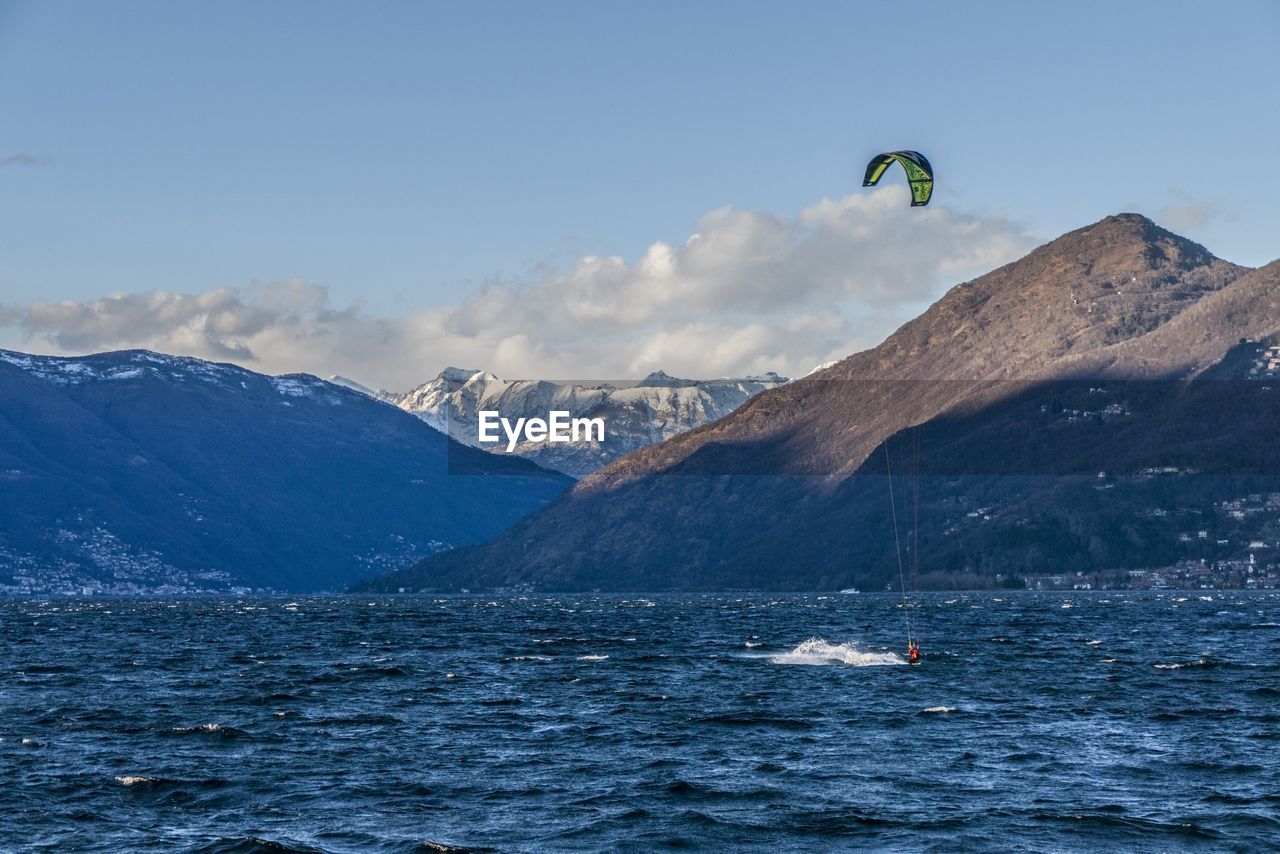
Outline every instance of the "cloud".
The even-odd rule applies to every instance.
[[[34,167],[44,165],[49,161],[45,158],[26,153],[18,153],[0,158],[0,168],[7,167]]]
[[[1210,205],[1193,200],[1183,192],[1177,192],[1180,201],[1165,207],[1159,212],[1157,219],[1164,226],[1177,233],[1193,233],[1206,231],[1215,212]]]
[[[77,352],[112,347],[148,346],[156,349],[251,361],[257,358],[248,342],[277,330],[289,328],[304,333],[315,331],[313,321],[323,314],[328,298],[327,290],[293,280],[269,285],[256,285],[247,289],[223,288],[192,295],[159,291],[107,296],[83,302],[35,303],[26,307],[19,319],[25,333],[42,338],[61,351]]]
[[[340,373],[373,385],[403,390],[425,380],[448,364],[489,369],[501,376],[576,379],[627,379],[658,368],[696,378],[774,370],[794,374],[874,344],[952,284],[1016,258],[1036,243],[1020,226],[1001,218],[964,215],[941,207],[908,208],[905,187],[893,186],[836,200],[823,199],[793,217],[724,207],[707,213],[683,244],[652,243],[636,260],[584,255],[566,269],[486,282],[459,305],[393,317],[374,316],[359,302],[336,307],[327,288],[294,280],[193,293],[157,291],[9,308],[0,325],[15,326],[27,339],[60,353],[140,347],[234,361],[268,372]]]

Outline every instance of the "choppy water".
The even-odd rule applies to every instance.
[[[935,595],[923,606],[924,665],[900,666],[902,612],[893,596],[764,596],[457,598],[329,598],[220,600],[11,601],[0,603],[0,768],[0,849],[430,851],[430,844],[503,850],[698,847],[735,849],[1068,850],[1276,849],[1280,835],[1280,595],[1237,593],[1094,594]]]

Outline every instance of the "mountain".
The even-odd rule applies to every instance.
[[[448,367],[430,382],[402,395],[375,393],[463,443],[505,455],[505,442],[495,445],[478,443],[478,413],[482,410],[496,411],[513,422],[518,418],[546,417],[550,410],[568,411],[572,418],[601,418],[606,426],[604,442],[583,440],[568,443],[520,442],[513,451],[545,467],[581,477],[634,450],[667,439],[727,415],[758,392],[784,384],[788,380],[770,372],[762,376],[701,381],[675,378],[657,370],[637,383],[626,385],[606,383],[586,384],[503,380],[488,372]]]
[[[339,375],[332,375],[327,378],[328,382],[371,397],[388,401],[391,395],[384,391],[371,389],[355,380]]]
[[[1274,424],[1265,350],[1280,330],[1280,263],[1252,271],[1214,257],[1209,251],[1134,214],[1120,214],[1062,236],[1008,265],[955,288],[880,344],[797,381],[756,395],[729,417],[618,459],[488,544],[436,556],[372,584],[434,590],[466,586],[639,590],[755,588],[794,589],[873,588],[898,581],[892,519],[914,528],[914,512],[902,500],[917,481],[899,477],[896,514],[889,514],[885,456],[902,472],[914,471],[919,444],[920,548],[907,556],[939,585],[992,583],[997,575],[1024,574],[1041,567],[1149,565],[1182,556],[1167,543],[1182,541],[1172,528],[1274,475],[1267,425]],[[1149,471],[1168,469],[1195,477],[1158,478]]]
[[[266,376],[233,366],[136,350],[60,359],[0,351],[0,590],[33,592],[270,589],[280,591],[334,590],[445,547],[484,540],[555,497],[571,481],[517,458],[501,458],[462,447],[395,407],[308,375]]]

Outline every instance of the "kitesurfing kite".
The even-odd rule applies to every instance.
[[[905,171],[909,182],[912,195],[911,207],[928,205],[933,189],[933,170],[927,158],[917,151],[904,150],[878,154],[867,165],[863,183],[864,187],[875,186],[891,164],[897,162],[901,164]]]

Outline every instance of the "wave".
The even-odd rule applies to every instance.
[[[290,841],[282,841],[249,835],[241,837],[225,837],[219,838],[198,849],[201,854],[262,854],[266,852],[279,852],[279,854],[321,854],[321,849]],[[457,849],[424,847],[429,843],[424,843],[423,850],[438,850],[445,851]]]
[[[200,786],[209,787],[225,785],[225,781],[218,779],[194,780],[185,780],[155,776],[143,775],[121,775],[114,778],[117,782],[126,787],[139,786]]]
[[[148,775],[119,775],[114,778],[117,783],[131,791],[154,793],[190,793],[195,790],[218,789],[229,784],[225,779],[216,778],[188,780]]]
[[[127,775],[125,776],[116,776],[114,780],[125,786],[172,783],[177,782],[163,778],[148,776],[135,776]]]
[[[814,728],[815,724],[810,720],[799,718],[773,717],[768,715],[749,712],[707,716],[696,719],[698,723],[728,726],[768,726],[786,729],[808,730]]]
[[[957,707],[945,706],[934,706],[923,709],[923,713],[930,714],[944,714],[953,712],[957,710]]]
[[[1155,669],[1168,670],[1174,670],[1193,667],[1209,667],[1213,665],[1209,660],[1203,658],[1190,662],[1168,663],[1157,663],[1153,665]]]
[[[304,725],[312,727],[361,726],[397,726],[403,724],[402,720],[392,715],[372,713],[365,713],[346,716],[323,717],[306,719]]]
[[[213,723],[206,723],[193,726],[179,726],[171,728],[170,732],[176,735],[201,734],[215,736],[228,739],[237,738],[250,734],[245,731],[236,727]]]
[[[833,644],[821,638],[814,637],[800,644],[789,652],[775,655],[770,658],[770,663],[788,665],[826,665],[839,664],[858,667],[873,666],[906,665],[906,660],[897,654],[884,652],[872,652],[861,650],[854,643]]]

